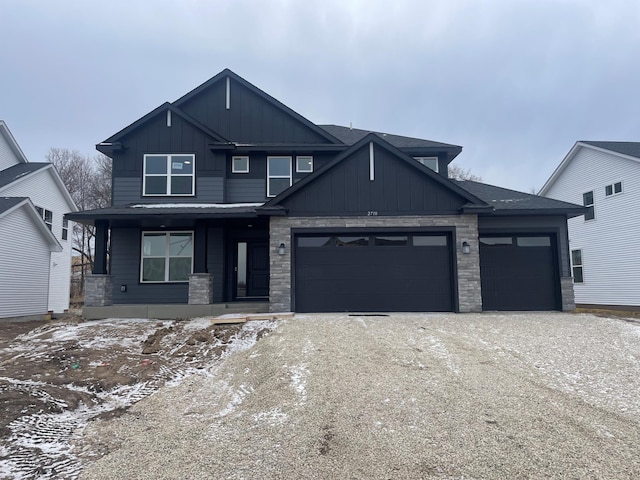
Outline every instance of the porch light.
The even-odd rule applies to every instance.
[[[278,254],[281,255],[285,255],[285,244],[281,242],[278,248]]]
[[[462,253],[465,254],[470,254],[471,249],[469,244],[467,241],[463,241],[462,244]]]

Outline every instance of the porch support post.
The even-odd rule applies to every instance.
[[[194,268],[193,273],[207,273],[207,223],[204,221],[197,221],[195,226],[194,239]]]
[[[95,253],[93,274],[98,275],[107,275],[107,249],[109,225],[107,221],[98,220],[94,223],[96,228],[95,235]]]

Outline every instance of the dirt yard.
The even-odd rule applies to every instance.
[[[74,451],[72,443],[90,420],[117,417],[134,403],[168,384],[174,383],[193,373],[204,373],[215,361],[228,352],[250,347],[262,333],[274,327],[273,322],[255,321],[244,324],[212,325],[210,319],[197,319],[189,321],[167,321],[132,319],[105,320],[84,322],[77,316],[65,320],[42,322],[0,322],[0,403],[2,410],[0,417],[0,478],[76,478],[80,471],[79,452]],[[104,451],[92,453],[99,456],[108,452]]]

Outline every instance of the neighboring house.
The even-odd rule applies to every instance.
[[[223,311],[236,305],[282,311],[407,311],[566,310],[574,308],[566,229],[567,217],[583,214],[583,207],[479,183],[448,180],[447,166],[462,150],[456,145],[331,125],[316,125],[227,69],[171,104],[166,103],[96,146],[113,159],[113,207],[71,214],[69,218],[97,226],[94,274],[87,280],[85,316],[121,315],[188,316]]]
[[[570,219],[568,223],[576,303],[583,307],[640,309],[640,239],[639,235],[640,213],[640,142],[578,141],[556,169],[540,191],[540,195],[564,201],[583,204],[587,210],[584,215]]]
[[[22,151],[4,122],[0,119],[0,318],[45,315],[49,310],[60,314],[69,308],[69,299],[72,224],[64,218],[64,214],[77,209],[56,170],[51,163],[30,163]]]

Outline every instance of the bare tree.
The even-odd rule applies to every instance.
[[[457,180],[468,180],[480,182],[483,181],[481,177],[471,173],[470,169],[465,170],[464,168],[458,165],[452,164],[448,166],[448,174],[449,178]]]
[[[60,148],[51,148],[45,158],[55,166],[72,198],[80,210],[85,210],[108,207],[111,202],[111,158],[101,154],[92,157],[82,155],[79,151]],[[72,250],[82,258],[80,288],[83,288],[85,271],[93,271],[95,230],[93,226],[74,223],[72,235]]]

